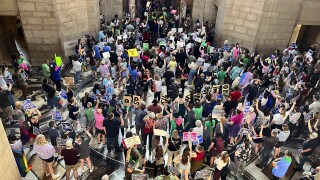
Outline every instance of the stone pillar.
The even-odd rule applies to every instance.
[[[53,0],[17,0],[18,6],[25,35],[28,46],[32,64],[34,65],[38,65],[42,64],[44,59],[51,59],[55,53],[62,54],[62,52],[59,34],[59,26],[56,15]]]
[[[1,140],[0,147],[0,157],[1,155],[0,164],[0,169],[1,179],[21,179],[21,177],[15,160],[9,143],[7,137],[6,133],[3,126],[2,122],[0,120],[0,142]]]

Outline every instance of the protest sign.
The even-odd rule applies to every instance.
[[[13,79],[9,78],[4,78],[4,80],[6,83],[7,84],[14,84],[14,83]]]
[[[58,110],[52,110],[51,113],[54,120],[60,120],[58,121],[62,120],[62,115],[60,111]]]
[[[177,28],[172,28],[171,31],[176,32],[177,32]]]
[[[205,95],[210,94],[211,88],[212,88],[211,85],[205,85],[202,90],[202,93],[205,94]]]
[[[110,58],[110,53],[108,52],[104,52],[103,54],[103,58]]]
[[[229,84],[223,84],[222,87],[222,93],[224,94],[226,94],[224,93],[229,94]]]
[[[71,123],[67,122],[63,122],[61,123],[62,129],[64,132],[71,131],[72,131]]]
[[[117,40],[122,40],[122,36],[118,35],[120,36],[117,36]]]
[[[154,135],[161,136],[167,136],[168,133],[166,131],[158,129],[154,129]]]
[[[141,102],[140,96],[138,96],[134,95],[133,98],[133,104],[138,106],[142,103]]]
[[[196,174],[195,179],[199,179],[210,180],[212,175],[212,171],[206,170],[199,170],[201,171],[197,171]]]
[[[199,43],[203,42],[202,41],[202,39],[198,37],[197,37],[195,41]]]
[[[66,146],[66,143],[67,139],[65,139],[58,137],[56,140],[57,146],[59,147]]]
[[[149,48],[149,43],[143,43],[143,50],[148,50]]]
[[[65,99],[67,99],[67,95],[65,90],[61,89],[60,94],[61,97]]]
[[[213,85],[212,88],[213,93],[218,93],[220,88],[220,85]]]
[[[248,113],[250,108],[250,102],[244,102],[244,113]]]
[[[163,104],[167,102],[167,96],[165,95],[163,95],[160,100],[161,104]]]
[[[149,178],[148,174],[132,174],[132,180],[148,180]]]
[[[31,110],[37,108],[31,101],[32,100],[26,99],[28,100],[22,101],[22,109],[25,110]]]
[[[62,64],[62,58],[60,57],[55,54],[55,63],[59,68]]]
[[[189,141],[189,140],[193,142],[196,142],[197,140],[197,133],[195,132],[183,132],[183,141]]]
[[[123,96],[123,105],[129,107],[131,104],[131,100],[132,100],[131,96]]]
[[[174,41],[175,37],[174,36],[170,36],[170,40]]]
[[[178,169],[177,169],[173,166],[169,166],[169,170],[168,168],[169,172],[170,173],[174,176],[176,176],[180,175],[180,173]]]
[[[180,33],[183,32],[183,28],[178,28],[178,32]]]
[[[129,57],[137,57],[138,56],[138,52],[136,48],[132,49],[129,49],[127,50]]]
[[[65,77],[65,81],[67,85],[74,85],[74,77]]]
[[[194,101],[194,102],[202,100],[201,99],[201,94],[195,94],[193,95]]]
[[[177,41],[177,47],[180,48],[184,47],[184,43],[181,41]]]
[[[138,136],[132,136],[132,137],[124,139],[125,144],[127,148],[134,147],[132,146],[137,145],[141,144],[140,137]]]
[[[188,102],[189,102],[191,98],[191,94],[190,93],[185,96],[185,101]]]

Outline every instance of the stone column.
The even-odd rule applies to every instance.
[[[136,12],[135,14],[136,11],[135,0],[129,0],[129,11],[131,15],[132,18],[135,18],[136,16]]]

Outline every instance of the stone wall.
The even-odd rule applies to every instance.
[[[1,64],[4,62],[9,62],[10,60],[10,56],[13,54],[18,55],[18,52],[16,46],[14,37],[16,32],[17,34],[16,23],[17,18],[14,16],[0,16],[0,42],[6,42],[4,43],[0,43],[0,58]]]
[[[320,25],[320,15],[319,17],[320,1],[318,0],[303,0],[301,6],[299,15],[297,19],[297,24],[308,25]]]
[[[192,17],[194,21],[199,18],[200,22],[205,21],[203,22],[208,21],[209,23],[210,24],[215,24],[217,16],[218,7],[215,5],[214,0],[196,0],[195,2],[194,0],[193,6]]]
[[[0,15],[3,16],[17,16],[19,13],[17,2],[17,0],[0,0]]]
[[[107,21],[109,21],[113,19],[115,15],[118,15],[119,19],[123,17],[123,1],[121,0],[100,0],[100,13],[104,15],[105,15],[106,22]]]
[[[0,142],[1,140],[0,147],[0,158],[1,156],[0,163],[0,169],[1,179],[7,180],[12,179],[16,180],[21,179],[21,177],[17,166],[9,143],[7,137],[6,133],[3,126],[2,122],[0,120]]]
[[[33,65],[37,65],[42,64],[44,59],[51,59],[55,53],[62,54],[59,31],[59,26],[56,15],[53,0],[17,0],[18,6],[25,35],[27,44],[28,44],[29,52]]]

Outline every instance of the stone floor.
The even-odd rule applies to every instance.
[[[124,158],[122,152],[121,155],[116,157],[108,155],[106,147],[98,144],[96,139],[94,138],[90,144],[91,148],[91,158],[95,168],[94,173],[89,173],[87,166],[84,173],[82,173],[79,168],[79,175],[81,175],[81,179],[100,179],[103,175],[108,174],[112,180],[124,179]],[[37,76],[33,76],[29,81],[28,91],[29,97],[32,101],[39,109],[44,114],[40,122],[40,128],[45,135],[48,127],[47,124],[51,118],[50,112],[46,109],[43,93],[41,89],[41,78]],[[263,172],[254,165],[259,160],[257,156],[253,156],[251,161],[245,169],[245,177],[229,175],[227,179],[252,179],[265,180],[269,179]],[[42,170],[42,165],[37,156],[34,155],[34,152],[29,152],[28,147],[26,149],[28,160],[33,165],[33,169],[26,177],[32,180],[37,179],[46,179]],[[73,88],[75,96],[79,99],[83,96],[85,92],[89,92],[92,88],[94,82],[91,81],[91,72],[82,73],[82,80],[81,85]],[[298,161],[298,153],[297,149],[300,148],[302,140],[290,140],[282,151],[286,149],[291,149],[295,157]],[[63,161],[55,165],[55,170],[61,173],[62,175],[60,179],[65,179],[64,173],[65,171],[65,166]],[[6,131],[14,130],[19,136],[19,129],[17,125],[5,125]],[[151,104],[153,97],[153,93],[149,90],[147,101],[147,105]],[[20,93],[19,90],[15,90],[15,98],[20,97]],[[152,178],[152,166],[146,168]],[[291,179],[297,179],[300,177],[300,173],[296,173]],[[63,119],[68,120],[68,115],[66,111],[63,114]],[[304,167],[305,170],[310,169],[310,165],[307,163]],[[80,124],[84,125],[84,120],[80,119]],[[72,75],[72,71],[66,74],[68,75]],[[116,94],[119,94],[119,90],[116,90]],[[231,164],[232,169],[235,164]],[[148,154],[145,158],[149,159]],[[134,128],[132,132],[136,132]],[[161,92],[166,92],[165,89]]]

